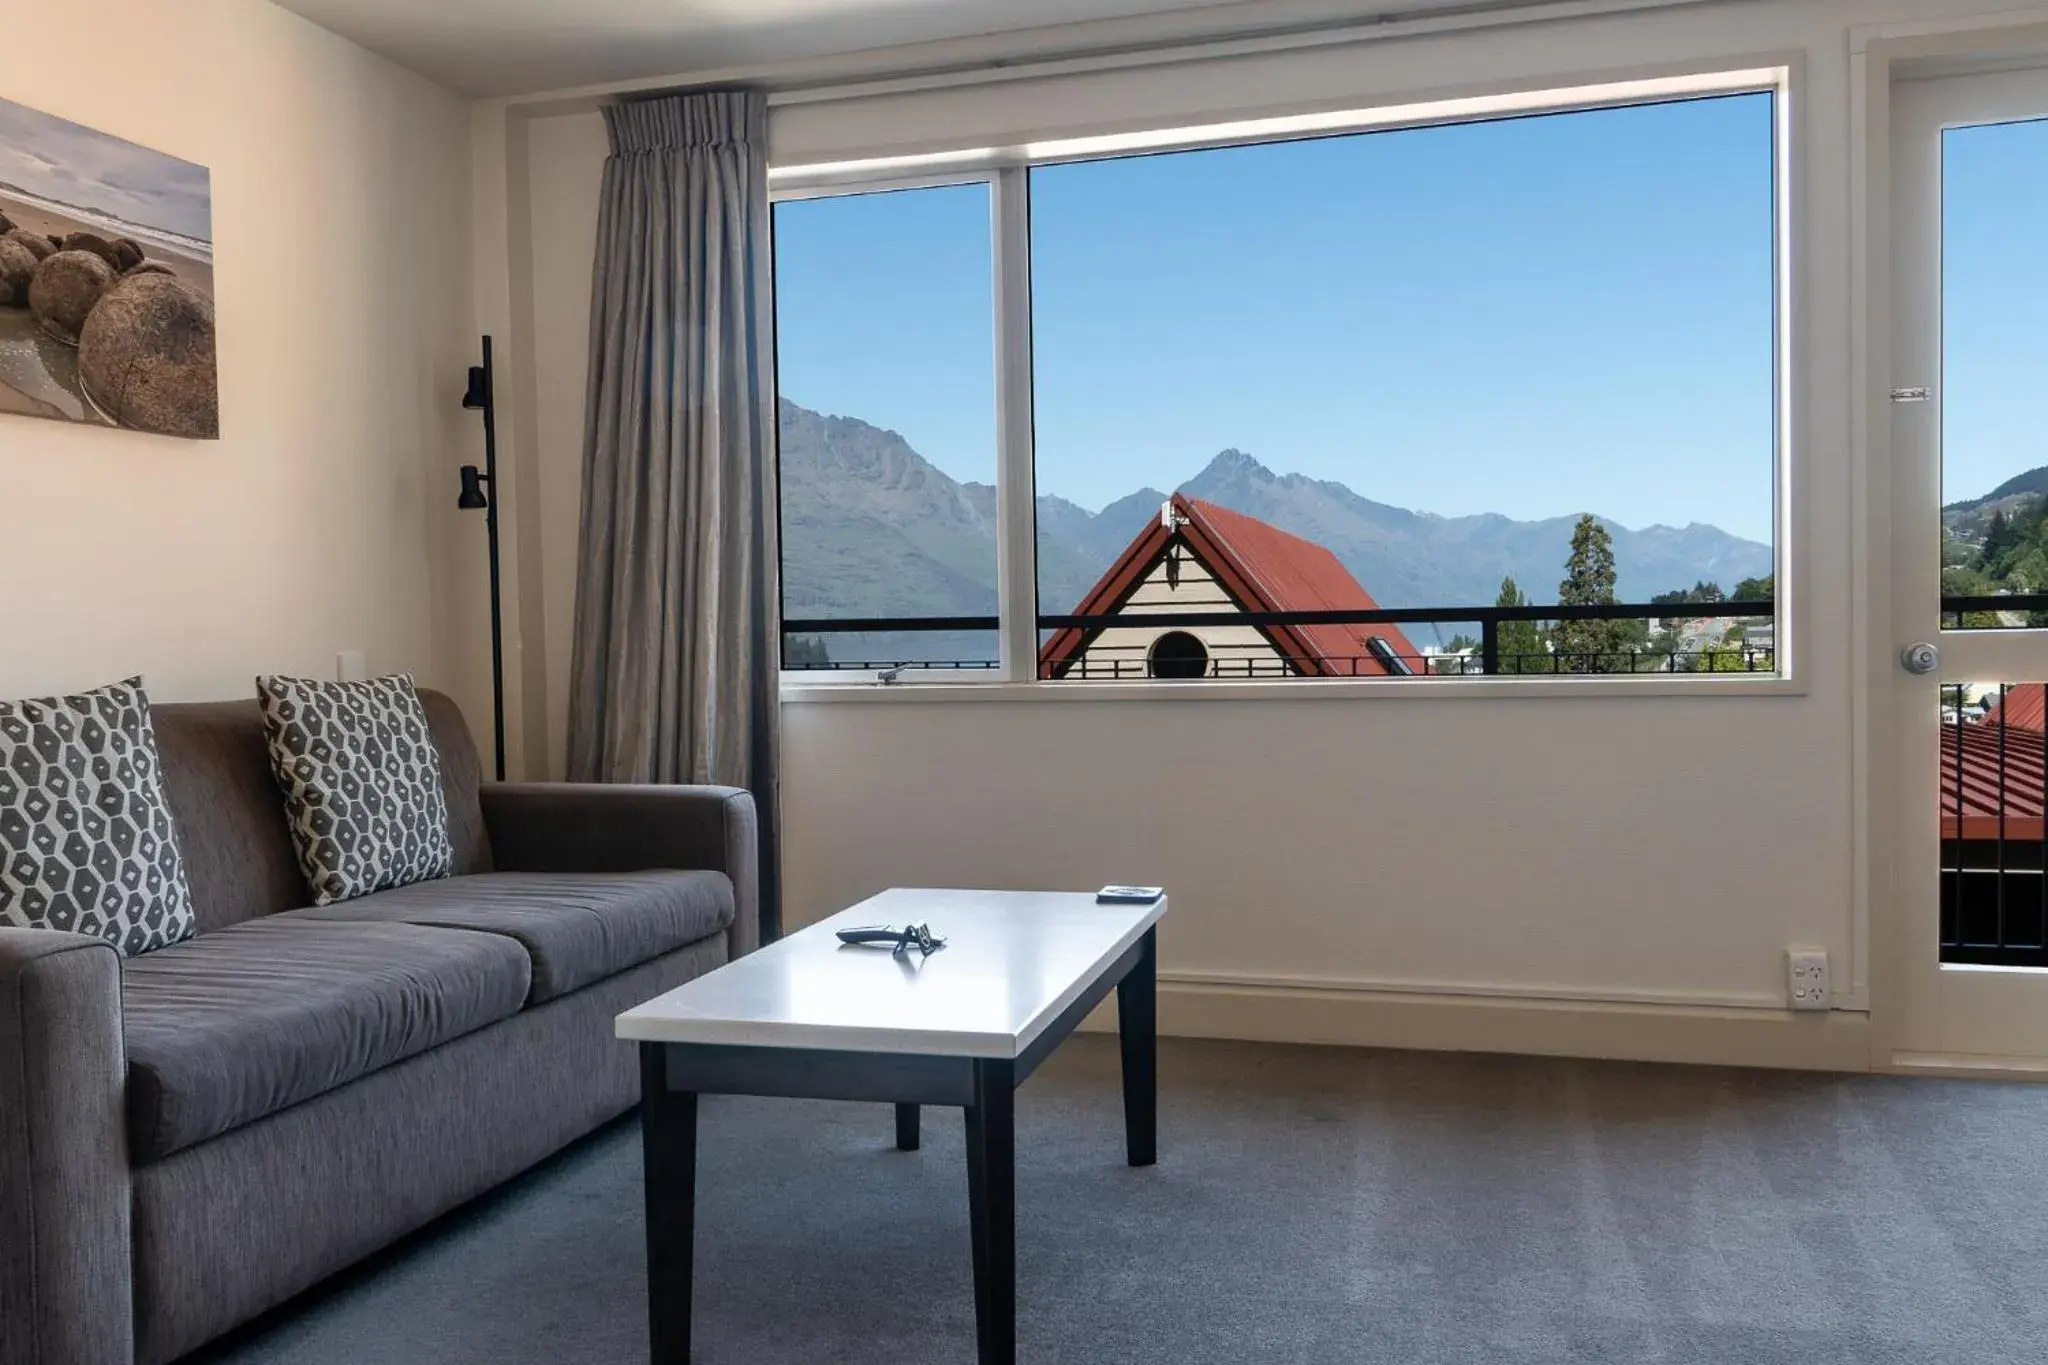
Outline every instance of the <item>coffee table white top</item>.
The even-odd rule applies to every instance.
[[[1113,962],[1168,911],[1166,897],[1151,905],[1099,905],[1092,894],[893,888],[617,1016],[616,1035],[629,1041],[732,1044],[998,1058],[1016,1058]],[[840,944],[835,935],[840,927],[925,923],[948,944],[930,955]]]

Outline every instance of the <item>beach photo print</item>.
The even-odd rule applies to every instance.
[[[209,170],[205,168],[0,98],[0,411],[198,439],[217,439],[219,429]]]

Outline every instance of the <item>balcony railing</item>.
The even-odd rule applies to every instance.
[[[1941,600],[1941,628],[1945,630],[1988,630],[2048,627],[2048,594],[1994,594],[1990,595],[1944,595]],[[2006,619],[2015,616],[2025,618],[2017,621]]]
[[[1533,676],[1570,676],[1705,672],[1774,672],[1773,650],[1766,647],[1718,646],[1700,650],[1643,649],[1500,655],[1496,660],[1497,674]],[[1390,677],[1485,677],[1484,660],[1475,655],[1387,653],[1335,656],[1267,656],[1260,658],[1209,658],[1199,678],[1244,680],[1318,677],[1386,679]],[[1083,657],[1061,672],[1060,678],[1096,681],[1157,679],[1148,659],[1095,659]],[[1397,660],[1408,672],[1387,672],[1388,662]]]
[[[1547,627],[1566,622],[1640,621],[1729,622],[1772,619],[1774,604],[1767,600],[1700,603],[1490,606],[1277,612],[1241,611],[1134,610],[1097,615],[1040,615],[1040,633],[1066,631],[1397,625],[1441,624],[1462,632],[1477,631],[1478,646],[1469,652],[1399,652],[1384,641],[1356,654],[1286,655],[1268,652],[1258,659],[1211,655],[1199,678],[1288,677],[1481,677],[1515,674],[1585,675],[1707,671],[1769,673],[1776,671],[1774,645],[1751,641],[1597,650],[1502,651],[1502,627],[1517,622]],[[791,618],[783,622],[785,643],[812,636],[826,640],[847,635],[995,634],[1001,625],[996,615],[943,617]],[[993,657],[892,657],[786,662],[789,669],[853,672],[994,669]],[[1059,677],[1083,680],[1141,679],[1161,676],[1143,659],[1091,659],[1082,651],[1058,670]]]

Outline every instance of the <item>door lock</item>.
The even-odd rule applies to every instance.
[[[1940,665],[1939,651],[1934,645],[1924,642],[1917,642],[1904,648],[1900,656],[1900,664],[1908,673],[1919,675],[1932,674]]]

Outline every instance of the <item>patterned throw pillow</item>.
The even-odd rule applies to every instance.
[[[440,761],[423,706],[409,674],[342,684],[270,675],[257,680],[273,771],[283,793],[301,868],[317,905],[327,905],[386,889],[451,875],[453,852]]]
[[[188,880],[164,789],[148,700],[139,678],[86,693],[54,698],[0,703],[0,924],[74,932],[108,939],[123,955],[134,956],[190,936],[196,926]]]

